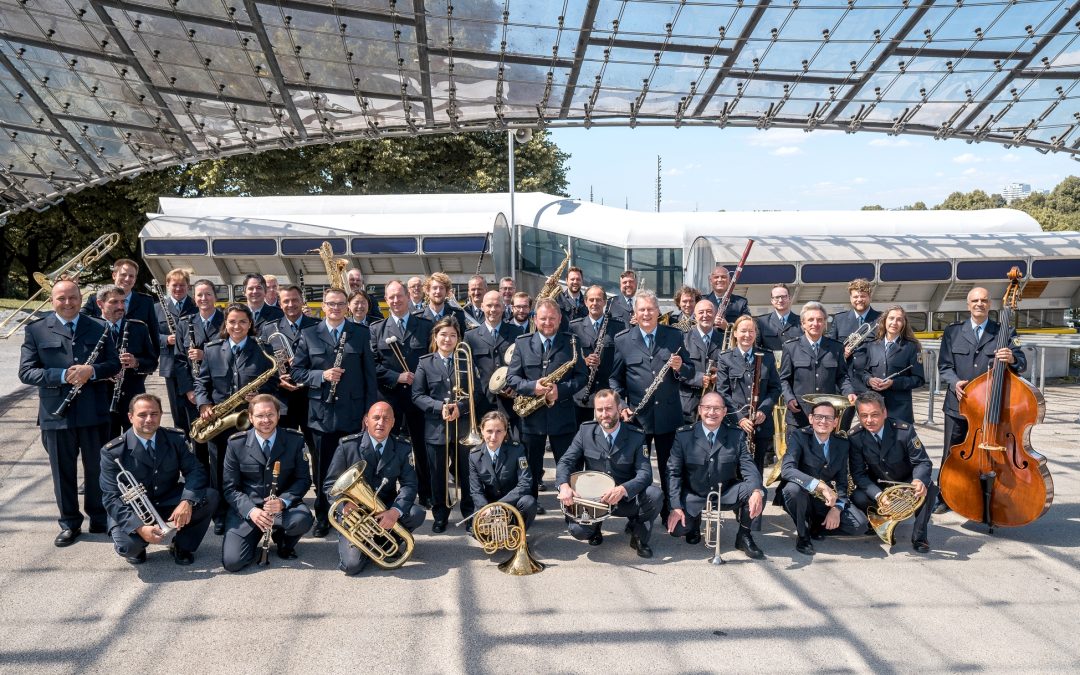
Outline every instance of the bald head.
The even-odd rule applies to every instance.
[[[481,307],[484,313],[486,322],[489,326],[497,326],[501,321],[503,316],[504,308],[502,302],[502,296],[498,290],[490,290],[484,294],[481,305]]]
[[[975,287],[968,292],[967,299],[967,305],[973,322],[979,324],[983,323],[987,319],[990,308],[990,296],[988,290],[982,287]]]
[[[81,293],[77,284],[68,280],[62,280],[55,283],[50,292],[50,301],[55,312],[65,321],[72,321],[79,312],[82,300]]]
[[[365,416],[364,421],[365,428],[367,432],[375,441],[380,443],[385,441],[394,425],[394,414],[390,405],[386,402],[380,401],[371,406]]]

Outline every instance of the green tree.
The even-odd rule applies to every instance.
[[[859,210],[866,211],[881,211],[886,210],[880,205],[875,205],[865,205]]]
[[[1050,208],[1061,213],[1071,213],[1080,212],[1080,178],[1074,176],[1070,176],[1066,178],[1054,188],[1046,200],[1046,205]]]
[[[971,210],[1001,208],[1005,206],[1005,199],[999,194],[989,195],[981,190],[975,190],[969,193],[953,192],[941,203],[933,208],[937,210]]]

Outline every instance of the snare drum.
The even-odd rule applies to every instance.
[[[602,522],[612,516],[612,506],[600,501],[600,496],[617,486],[611,475],[595,471],[582,471],[571,475],[568,483],[577,495],[572,506],[563,506],[564,514],[579,525],[590,525]]]

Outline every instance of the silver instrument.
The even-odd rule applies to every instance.
[[[118,407],[127,370],[121,363],[121,369],[114,379],[114,387],[109,410],[110,413],[118,413]],[[129,333],[130,321],[125,321],[120,344],[118,350],[118,355],[122,356],[126,352],[129,338]]]
[[[720,542],[719,531],[723,524],[721,516],[720,499],[720,490],[712,490],[707,496],[704,510],[701,514],[701,520],[704,525],[704,534],[703,538],[705,546],[714,551],[714,555],[710,563],[714,565],[720,565],[725,563],[720,554]]]
[[[610,318],[606,312],[602,315],[600,328],[598,330],[597,339],[592,354],[602,359],[603,353],[606,346],[606,334]],[[583,405],[587,405],[592,394],[595,385],[600,363],[595,367],[590,367],[586,384],[581,396],[580,400]]]
[[[265,340],[265,344],[270,347],[279,365],[278,370],[279,378],[283,379],[300,387],[305,386],[301,383],[293,383],[290,376],[290,367],[296,354],[291,341],[285,334],[278,332],[270,334]]]
[[[593,525],[604,521],[612,516],[612,505],[600,501],[600,497],[607,491],[616,487],[616,483],[610,475],[596,471],[581,471],[571,475],[569,479],[569,485],[575,493],[572,506],[562,506],[564,515],[580,525]]]
[[[120,469],[116,479],[122,501],[129,506],[144,525],[154,527],[161,532],[163,538],[162,545],[170,545],[178,529],[170,521],[166,522],[156,509],[146,494],[145,486],[138,482],[134,475],[125,469],[118,458],[113,460]]]
[[[845,350],[853,352],[865,341],[870,338],[874,330],[874,324],[868,323],[864,323],[853,333],[848,336],[844,344]]]

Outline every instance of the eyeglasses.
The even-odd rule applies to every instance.
[[[328,308],[337,309],[344,308],[347,303],[341,302],[324,302],[323,305]]]
[[[830,422],[836,419],[836,417],[831,415],[811,414],[811,419],[816,422]]]
[[[786,295],[781,295],[783,296],[771,296],[771,300],[774,301],[786,300],[790,297]]]
[[[725,408],[721,406],[699,406],[699,409],[703,412],[721,412],[725,410]]]

